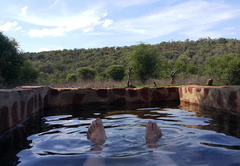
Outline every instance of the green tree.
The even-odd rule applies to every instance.
[[[228,82],[235,85],[240,85],[240,54],[239,56],[235,56],[231,54],[225,54],[227,55],[223,55],[217,58],[209,58],[204,64],[205,72],[204,70],[205,75],[211,76],[212,78],[216,78],[216,79]]]
[[[5,37],[1,31],[0,33],[0,81],[7,84],[12,85],[27,83],[35,82],[38,77],[39,73],[38,69],[32,65],[31,61],[25,56],[24,56],[20,50],[19,46],[15,39],[9,39],[6,35]]]
[[[77,81],[77,77],[76,74],[68,74],[66,80],[68,82],[76,82]]]
[[[123,80],[123,79],[125,75],[125,71],[123,66],[119,65],[111,65],[113,66],[109,66],[106,70],[107,76],[112,79],[116,81],[120,81]]]
[[[95,69],[87,67],[82,67],[77,69],[76,68],[77,77],[85,81],[88,80],[93,80],[95,77],[97,73],[97,71]]]
[[[183,61],[179,61],[181,60],[177,61],[174,65],[174,69],[175,67],[178,71],[179,72],[185,72],[187,68],[187,65],[184,64]]]
[[[15,84],[19,82],[21,78],[20,79],[21,73],[21,67],[23,64],[25,59],[24,58],[21,53],[17,43],[14,39],[10,39],[1,32],[0,33],[0,77],[2,81],[8,84]]]
[[[227,78],[231,84],[236,85],[240,85],[240,55],[238,56],[237,56],[232,59],[228,62],[228,70],[226,71],[227,73]]]
[[[25,60],[22,67],[21,68],[21,82],[24,83],[35,82],[39,75],[39,70],[33,66],[30,60]]]
[[[154,77],[156,74],[159,60],[157,52],[149,45],[147,45],[143,43],[140,44],[136,46],[135,47],[131,55],[131,62],[133,69],[134,74],[138,80],[139,78],[143,83],[148,79]]]

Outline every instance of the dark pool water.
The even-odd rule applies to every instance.
[[[0,165],[16,165],[23,166],[27,165],[40,166],[56,165],[79,166],[107,165],[111,166],[126,165],[137,165],[141,166],[160,165],[192,165],[211,166],[240,165],[240,117],[235,115],[222,112],[199,109],[197,111],[189,110],[191,111],[182,110],[177,107],[163,108],[159,107],[119,110],[118,109],[89,107],[76,109],[70,108],[62,108],[46,110],[32,117],[0,139]],[[99,116],[103,120],[107,136],[107,140],[103,146],[95,146],[91,141],[87,140],[86,132],[90,122]],[[145,129],[145,125],[149,120],[154,121],[160,126],[163,134],[162,138],[154,145],[147,145],[144,137]]]

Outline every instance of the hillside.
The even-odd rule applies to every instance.
[[[103,75],[102,74],[106,69],[108,67],[112,65],[122,65],[126,70],[129,65],[130,59],[130,55],[136,46],[127,46],[123,47],[109,47],[90,49],[78,49],[76,48],[72,50],[52,51],[48,51],[36,53],[29,53],[31,52],[24,53],[24,56],[31,60],[33,63],[33,65],[39,69],[40,73],[38,80],[39,83],[65,83],[67,75],[72,73],[76,73],[76,69],[82,67],[88,67],[96,69],[99,77]],[[180,41],[162,42],[158,44],[148,46],[157,51],[159,58],[163,65],[166,69],[178,68],[178,74],[182,75],[186,74],[190,74],[197,75],[204,74],[204,69],[200,68],[208,59],[213,58],[217,58],[223,55],[229,54],[234,57],[240,54],[240,40],[234,39],[227,39],[223,38],[215,39],[206,38],[202,38],[195,41],[190,40]],[[159,74],[158,79],[166,76],[166,74]]]

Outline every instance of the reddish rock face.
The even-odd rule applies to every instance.
[[[233,111],[234,109],[235,111],[237,107],[236,98],[237,100],[237,96],[236,92],[232,91],[233,92],[230,92],[228,103],[228,107]]]
[[[171,87],[167,88],[168,93],[167,98],[173,97],[172,96],[177,94],[178,95],[179,95],[178,90],[178,89],[174,87]]]
[[[147,103],[149,99],[148,94],[148,90],[150,89],[146,88],[142,88],[140,91],[140,93],[143,99],[144,99]]]
[[[35,94],[34,101],[34,105],[36,111],[37,108],[37,96]]]
[[[12,113],[11,113],[13,125],[17,124],[19,120],[18,117],[17,113],[17,109],[18,107],[17,102],[14,102],[14,103],[12,107]]]
[[[196,90],[197,92],[201,92],[201,88],[198,87]]]
[[[217,104],[221,107],[225,106],[223,104],[223,99],[220,89],[217,96]]]
[[[38,109],[40,109],[38,110],[43,109],[42,106],[42,99],[40,93],[38,96]]]
[[[108,92],[107,89],[96,89],[96,94],[97,92],[98,97],[105,98],[109,97],[108,96]]]
[[[21,114],[20,112],[21,116],[21,119],[23,119],[25,114],[25,102],[23,101],[19,102],[21,103]]]
[[[209,88],[204,88],[204,93],[203,100],[205,100],[208,96],[209,92]]]
[[[195,105],[199,105],[199,103],[196,99],[193,103]]]
[[[117,88],[119,89],[115,88],[113,90],[112,88],[113,92],[114,95],[125,96],[126,94],[126,89],[124,88]]]
[[[9,122],[8,107],[6,106],[4,106],[0,108],[0,131],[2,131],[9,128],[10,126],[9,127]]]
[[[161,100],[159,101],[166,100],[167,96],[166,98],[166,94],[162,94],[157,90],[155,90],[152,94],[152,99],[153,101],[157,101]]]
[[[72,99],[72,104],[75,105],[80,105],[84,97],[84,94],[75,94]]]
[[[44,98],[44,106],[47,106],[48,104],[48,96],[47,94]]]
[[[190,104],[190,103],[189,99],[186,99],[184,100],[185,104]]]
[[[50,92],[51,96],[55,96],[59,95],[59,91],[56,89],[50,89]]]
[[[183,97],[182,88],[181,86],[179,89],[179,95],[181,99]]]
[[[132,89],[128,89],[128,90],[130,97],[137,97],[137,91]]]
[[[28,101],[27,106],[27,115],[30,115],[33,111],[33,97]]]
[[[192,94],[192,91],[193,87],[188,87],[188,92]]]

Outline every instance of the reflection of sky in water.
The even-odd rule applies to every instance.
[[[240,144],[239,135],[236,134],[239,127],[230,129],[231,123],[239,121],[239,117],[235,116],[235,121],[231,117],[233,116],[225,113],[212,113],[203,111],[198,113],[185,111],[184,110],[167,108],[163,109],[159,108],[143,108],[135,110],[120,110],[108,112],[101,112],[98,110],[92,112],[93,117],[79,117],[67,114],[67,109],[65,115],[53,115],[42,118],[42,127],[40,131],[27,137],[27,140],[31,141],[29,149],[22,150],[16,155],[19,157],[20,165],[43,165],[47,163],[52,163],[49,165],[80,165],[87,162],[91,155],[94,160],[100,156],[105,165],[111,165],[172,165],[219,165],[240,164]],[[94,118],[101,117],[103,121],[107,135],[107,139],[104,145],[100,147],[94,146],[87,138],[86,132],[89,125]],[[163,134],[162,138],[154,146],[146,145],[144,136],[145,132],[145,124],[150,120],[155,121],[161,129]]]

